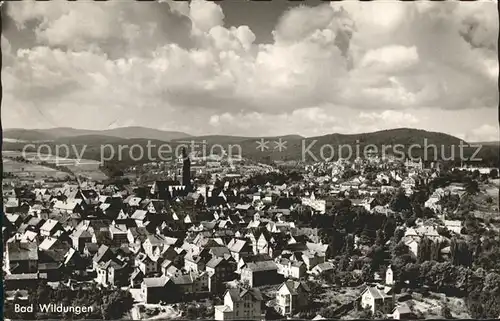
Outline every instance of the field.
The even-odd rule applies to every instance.
[[[480,184],[480,193],[474,195],[473,199],[478,208],[473,212],[475,216],[484,220],[500,220],[499,213],[499,180],[498,179],[494,180],[491,180],[487,183]]]
[[[35,164],[31,164],[19,162],[9,159],[3,159],[3,169],[5,173],[11,173],[21,177],[32,177],[37,179],[44,178],[64,178],[70,175],[64,172],[60,171],[47,167]]]
[[[66,167],[76,174],[98,181],[107,179],[107,177],[100,169],[100,164],[98,161],[85,159],[77,160],[53,155],[33,153],[29,152],[24,153],[17,151],[3,151],[4,165],[4,172],[10,172],[17,175],[29,175],[31,174],[37,178],[44,178],[48,177],[61,178],[68,176],[68,173],[62,172],[47,166],[39,165],[43,162],[53,165],[62,166]],[[30,163],[25,163],[14,160],[17,157],[22,157],[32,162]],[[26,174],[19,174],[24,171]]]

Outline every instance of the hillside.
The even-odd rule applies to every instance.
[[[20,141],[38,141],[51,140],[55,137],[49,133],[48,133],[43,130],[37,130],[17,129],[3,129],[3,138],[5,143],[5,139],[9,139],[13,141],[19,140]]]
[[[269,140],[273,140],[277,139],[282,138],[282,140],[297,140],[304,139],[304,137],[297,135],[276,136],[260,137],[233,136],[227,135],[206,135],[204,136],[193,136],[186,138],[178,139],[174,139],[173,142],[193,141],[198,142],[206,141],[208,145],[209,144],[218,144],[222,145],[233,144],[238,144],[246,141],[250,141],[254,142],[261,139]]]
[[[216,144],[221,145],[228,151],[229,145],[237,145],[241,147],[242,156],[252,160],[264,162],[280,160],[319,161],[331,158],[333,149],[333,160],[338,159],[340,145],[349,146],[352,152],[351,159],[357,156],[363,156],[363,149],[368,145],[376,145],[380,156],[382,149],[382,145],[386,147],[385,155],[408,156],[408,148],[413,144],[419,144],[421,148],[416,147],[412,149],[411,157],[424,157],[424,140],[427,139],[427,146],[433,144],[437,146],[436,156],[433,148],[428,149],[427,160],[442,159],[447,160],[451,157],[457,161],[460,155],[459,148],[461,140],[456,137],[442,133],[406,128],[400,128],[369,133],[352,134],[346,135],[337,133],[321,136],[305,138],[295,135],[273,137],[253,138],[248,137],[216,135],[208,136],[193,136],[182,138],[177,138],[172,141],[165,139],[156,139],[147,137],[135,138],[122,138],[112,135],[102,135],[103,132],[125,136],[133,132],[142,132],[130,130],[101,131],[97,134],[91,134],[69,137],[63,137],[55,139],[51,142],[54,146],[58,144],[74,144],[80,152],[85,144],[84,158],[100,160],[101,146],[111,144],[116,152],[120,146],[127,146],[138,145],[143,146],[146,156],[148,143],[157,147],[151,148],[151,154],[153,158],[158,159],[158,146],[168,144],[173,152],[181,144],[187,144],[191,141],[207,141],[206,151],[210,154],[210,148]],[[475,157],[481,158],[484,164],[498,166],[499,160],[499,145],[493,146],[485,145]],[[4,150],[22,150],[24,142],[4,141]],[[464,151],[464,157],[471,157],[476,151],[476,147],[466,147]],[[131,162],[129,151],[125,147],[120,159],[126,162]],[[267,142],[263,151],[259,148],[257,142],[262,139]],[[349,156],[348,151],[345,147],[341,150],[343,158]],[[152,136],[155,130],[146,130],[142,133]],[[281,137],[283,144],[280,152],[278,142]],[[232,147],[233,154],[238,153],[238,147]],[[163,136],[162,130],[155,133]],[[106,147],[106,158],[110,149]],[[215,148],[216,154],[221,148]],[[454,147],[453,155],[450,151]],[[145,159],[138,162],[148,161]],[[198,145],[198,150],[202,149]]]
[[[175,139],[190,137],[190,135],[182,132],[172,131],[166,131],[137,126],[135,127],[125,127],[103,130],[97,130],[77,129],[65,127],[46,129],[36,129],[32,130],[22,129],[5,129],[3,134],[5,138],[29,141],[47,141],[58,140],[64,138],[80,136],[87,136],[92,137],[103,136],[120,138],[124,139],[135,138],[153,139],[169,141]]]

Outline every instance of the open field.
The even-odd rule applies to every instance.
[[[498,179],[496,180],[491,180],[485,184],[480,184],[480,193],[474,196],[474,202],[477,206],[477,209],[473,211],[475,216],[484,220],[492,219],[495,220],[500,220],[499,211],[499,194]]]
[[[76,174],[96,181],[108,179],[107,177],[100,169],[100,162],[93,160],[86,159],[78,160],[53,155],[33,153],[29,152],[23,153],[19,151],[3,151],[4,165],[4,172],[10,172],[17,175],[21,172],[27,172],[23,175],[33,174],[36,178],[51,177],[64,178],[70,174],[45,166],[39,164],[43,162],[53,165],[62,166],[66,167]],[[23,157],[32,163],[25,163],[14,160],[17,157]]]
[[[35,164],[31,164],[19,162],[9,159],[3,159],[3,169],[5,173],[11,173],[20,176],[39,178],[64,178],[70,175],[64,172],[60,171],[47,167]]]

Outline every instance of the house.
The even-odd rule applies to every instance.
[[[205,270],[206,263],[210,260],[210,256],[207,250],[205,249],[198,253],[195,253],[191,252],[186,254],[184,258],[184,267],[186,271],[192,271],[198,273],[200,273]]]
[[[198,273],[194,272],[189,272],[191,273],[181,275],[173,276],[172,280],[177,287],[180,294],[183,295],[188,295],[208,293],[210,289],[209,284],[209,276],[207,272]]]
[[[404,241],[404,244],[408,247],[410,251],[413,255],[415,257],[419,256],[418,255],[419,242],[414,239],[408,239]]]
[[[95,281],[100,284],[104,286],[112,285],[116,286],[125,285],[129,283],[128,276],[129,278],[129,270],[127,264],[119,259],[113,251],[109,247],[105,245],[101,245],[101,246],[93,258],[93,268],[96,272],[96,276]]]
[[[445,220],[444,223],[446,228],[451,231],[458,234],[461,234],[462,228],[462,222],[457,220]]]
[[[176,244],[177,240],[172,238],[165,237],[161,235],[152,234],[148,234],[144,242],[142,243],[145,253],[153,254],[158,248],[160,251],[164,248],[168,247],[168,246]]]
[[[158,272],[158,261],[154,260],[148,255],[144,253],[139,253],[135,259],[135,267],[137,267],[145,276],[149,276],[150,275]]]
[[[128,229],[127,234],[127,239],[129,244],[137,243],[141,243],[145,241],[146,240],[148,235],[150,234],[145,227],[132,227]]]
[[[268,254],[270,253],[269,248],[270,242],[270,238],[267,233],[262,233],[257,237],[253,243],[253,250],[254,254]]]
[[[131,215],[131,219],[133,219],[138,227],[143,227],[147,217],[148,212],[145,210],[140,210],[138,209],[134,211],[135,212]]]
[[[297,313],[303,308],[308,306],[309,300],[309,288],[305,283],[296,281],[288,280],[280,285],[276,293],[276,308],[279,313],[284,316],[289,316]]]
[[[38,245],[34,242],[11,242],[7,243],[5,255],[5,267],[7,274],[23,274],[36,273],[38,270],[38,263],[39,259],[38,254]]]
[[[265,261],[270,261],[273,259],[267,254],[257,254],[259,255],[254,255],[242,257],[237,263],[236,269],[236,273],[241,273],[242,268],[243,268],[248,264],[246,263]]]
[[[247,263],[245,267],[241,270],[241,281],[247,283],[250,287],[266,285],[275,284],[279,283],[282,279],[277,272],[278,268],[274,261],[260,261],[262,262]]]
[[[247,240],[243,240],[234,238],[228,243],[227,247],[231,253],[231,255],[237,263],[239,261],[241,257],[246,256],[252,255],[253,251],[252,247]]]
[[[361,201],[360,206],[364,207],[367,210],[365,211],[371,212],[374,208],[374,207],[378,205],[378,203],[376,199],[372,197],[367,197],[369,198],[365,198]]]
[[[247,289],[237,288],[235,289],[228,289],[224,295],[224,304],[215,306],[215,320],[262,320],[262,312],[261,308],[263,299],[261,292],[257,289]]]
[[[62,231],[64,230],[61,224],[57,221],[52,219],[48,219],[40,228],[40,234],[45,237],[54,235],[57,231]]]
[[[292,278],[299,279],[305,276],[306,274],[307,269],[305,263],[301,261],[294,261],[284,258],[280,259],[278,259],[276,263],[278,268],[278,274],[282,274],[284,278]]]
[[[325,262],[325,255],[321,253],[319,253],[312,251],[308,250],[303,252],[301,258],[302,260],[306,265],[307,270],[311,271],[317,265]]]
[[[363,309],[369,309],[373,314],[377,311],[381,311],[385,313],[389,312],[392,308],[392,302],[393,304],[392,295],[388,295],[390,288],[387,289],[383,287],[377,286],[367,286],[367,288],[362,292],[361,296],[361,300],[360,304]]]
[[[333,263],[329,262],[325,262],[318,264],[312,268],[311,272],[309,272],[313,275],[318,276],[322,274],[326,273],[330,271],[333,271],[335,267]]]
[[[68,200],[61,201],[59,200],[54,204],[53,209],[58,212],[64,214],[66,214],[81,213],[83,209],[82,204],[83,200],[81,199],[66,199]]]
[[[415,316],[408,305],[408,304],[403,302],[403,303],[398,304],[392,311],[392,318],[395,320],[414,319],[415,319]]]
[[[83,228],[79,228],[74,230],[72,234],[70,236],[72,243],[73,247],[79,251],[79,252],[83,252],[86,243],[91,243],[92,241],[92,235],[89,230]]]
[[[155,303],[159,303],[160,301],[167,302],[175,302],[179,298],[179,294],[177,286],[173,282],[170,278],[165,276],[160,277],[144,278],[141,285],[141,297],[144,302],[150,304]]]
[[[209,277],[209,281],[210,291],[218,291],[223,288],[223,283],[234,279],[235,272],[234,274],[236,264],[231,257],[227,259],[219,257],[213,257],[206,265],[206,270]]]
[[[132,272],[132,273],[130,277],[130,287],[133,288],[140,288],[142,283],[144,279],[144,275],[142,271],[137,268]]]

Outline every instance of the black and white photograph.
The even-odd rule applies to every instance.
[[[500,194],[499,65],[498,58],[499,18],[498,1],[403,1],[173,0],[43,1],[1,1],[1,147],[3,320],[335,320],[500,319]]]

